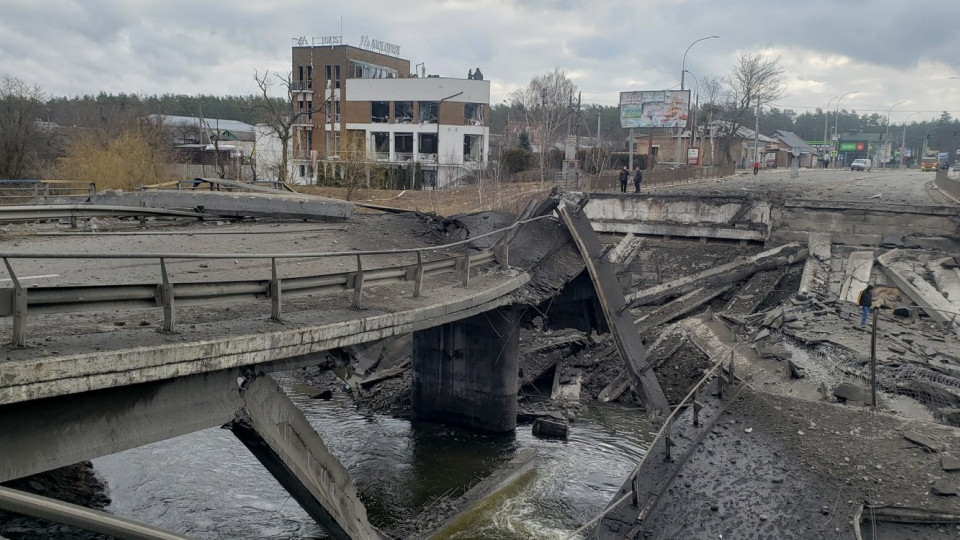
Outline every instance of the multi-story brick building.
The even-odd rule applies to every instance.
[[[413,171],[423,186],[443,186],[486,166],[489,150],[489,81],[482,80],[416,76],[410,72],[410,62],[389,54],[346,45],[337,36],[333,38],[314,38],[309,44],[302,38],[294,41],[292,52],[293,70],[291,89],[296,128],[293,146],[293,180],[302,183],[314,183],[319,172],[332,169],[344,159],[357,159],[357,147],[361,148],[365,159],[383,166]],[[399,47],[374,41],[375,48],[391,53],[399,53]]]

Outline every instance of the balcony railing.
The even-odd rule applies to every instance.
[[[303,81],[292,81],[290,84],[290,90],[293,92],[312,92],[313,88],[312,81],[307,80]]]
[[[431,163],[436,163],[438,160],[438,154],[434,153],[418,153],[417,158],[418,162]]]

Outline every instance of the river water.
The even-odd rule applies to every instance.
[[[283,378],[279,381],[352,476],[372,523],[385,529],[444,494],[456,495],[512,458],[521,449],[534,448],[539,451],[534,472],[457,523],[449,538],[468,539],[564,539],[605,507],[644,452],[653,436],[641,410],[617,405],[590,405],[581,412],[566,441],[533,438],[528,425],[519,426],[515,434],[504,436],[480,435],[441,426],[422,425],[386,416],[360,414],[347,394],[336,394],[331,402],[308,398],[315,391],[293,379]],[[213,428],[94,460],[94,466],[107,483],[112,501],[109,512],[201,539],[266,538],[325,538],[324,533],[229,431]]]

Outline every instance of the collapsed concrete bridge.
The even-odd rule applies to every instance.
[[[668,414],[667,403],[651,370],[646,369],[643,346],[622,306],[626,304],[612,268],[601,258],[601,245],[580,209],[555,197],[538,206],[530,205],[520,219],[508,226],[438,247],[327,253],[198,255],[187,252],[126,254],[2,253],[13,286],[0,291],[0,315],[6,316],[13,345],[5,347],[0,386],[0,482],[21,477],[214,426],[225,425],[236,435],[318,523],[338,538],[381,538],[381,534],[369,522],[348,474],[269,374],[319,363],[327,350],[413,333],[413,402],[415,419],[454,423],[481,431],[508,432],[516,426],[519,304],[540,302],[562,293],[564,283],[587,268],[608,328],[612,328],[632,381],[652,413]],[[56,263],[109,259],[160,265],[161,282],[30,287],[23,269],[33,261],[48,269]],[[104,334],[51,336],[48,329],[69,324],[69,313],[118,309],[163,309],[162,332],[125,328]],[[184,259],[211,261],[243,258],[270,263],[271,279],[181,283],[173,266]],[[356,262],[356,270],[284,278],[276,268],[286,259],[311,260],[345,258]],[[49,501],[27,501],[0,492],[0,507],[66,520],[66,509],[49,510]],[[579,264],[568,265],[560,280],[547,285],[539,270],[560,251],[579,253]],[[131,535],[131,525],[117,524],[89,510],[77,524],[122,537]],[[242,315],[204,324],[202,314],[226,302],[240,302]],[[363,258],[415,256],[417,263],[370,269]],[[270,300],[270,320],[257,316],[256,300]],[[54,338],[58,349],[38,351],[35,345]]]

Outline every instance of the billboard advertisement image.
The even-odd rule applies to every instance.
[[[620,119],[622,128],[670,128],[685,127],[688,119],[690,98],[690,91],[646,91],[620,92]]]

